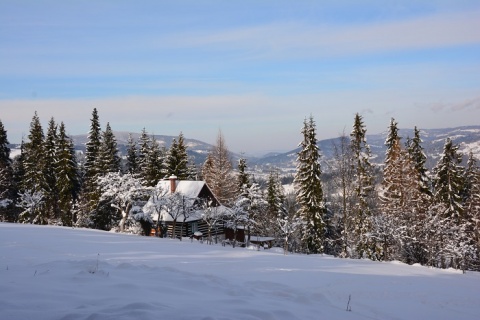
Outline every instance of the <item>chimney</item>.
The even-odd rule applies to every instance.
[[[173,175],[169,177],[170,183],[170,189],[171,193],[174,193],[176,190],[176,183],[177,177],[174,175]]]

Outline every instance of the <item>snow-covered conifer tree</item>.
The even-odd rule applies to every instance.
[[[428,196],[428,199],[431,195],[431,184],[430,179],[428,175],[428,171],[426,167],[426,162],[427,158],[425,154],[424,150],[422,146],[422,140],[420,136],[420,129],[419,131],[416,126],[414,129],[414,138],[407,141],[407,149],[411,159],[419,176],[418,180],[419,182],[420,191]]]
[[[1,120],[0,121],[0,221],[13,221],[14,219],[12,209],[13,204],[16,197],[14,193],[15,192],[14,183],[12,162],[10,158],[10,153],[9,142],[7,137],[7,133]]]
[[[278,224],[272,223],[276,221],[280,215],[283,218],[286,214],[285,201],[286,197],[279,176],[278,170],[272,169],[268,176],[264,197],[266,202],[266,211],[257,220],[258,225],[259,223],[260,235],[267,236],[278,236],[281,231]]]
[[[20,153],[12,159],[14,160],[12,162],[13,180],[15,200],[16,198],[17,200],[18,194],[21,190],[24,178],[25,173],[24,162],[25,155],[24,151],[25,147],[25,143],[23,139],[21,140],[20,149]]]
[[[408,155],[407,161],[405,161],[403,171],[404,172],[402,181],[406,181],[405,188],[405,202],[406,206],[402,218],[403,236],[399,259],[409,264],[416,263],[427,264],[428,256],[427,239],[430,232],[429,225],[432,221],[427,222],[427,213],[431,203],[431,184],[425,164],[427,159],[421,144],[420,130],[414,127],[414,139],[407,139],[406,148]]]
[[[473,252],[467,256],[465,256],[466,259],[465,264],[468,269],[480,270],[480,169],[477,163],[477,160],[470,151],[465,172],[464,201],[464,220],[466,235],[468,236],[473,247]]]
[[[297,198],[300,207],[297,215],[305,222],[302,232],[302,244],[306,253],[323,253],[326,227],[324,217],[326,211],[321,180],[321,169],[319,159],[319,150],[317,145],[316,130],[314,119],[311,115],[309,120],[305,119],[303,128],[302,129],[303,139],[300,145],[301,150],[299,151],[297,159],[297,166],[294,180]]]
[[[190,161],[187,150],[187,146],[185,142],[185,139],[181,131],[178,137],[178,154],[180,159],[177,171],[178,171],[178,175],[175,175],[180,179],[189,180],[193,180],[197,174],[194,166],[190,165]]]
[[[58,198],[56,167],[58,163],[57,152],[57,125],[53,117],[49,120],[45,141],[45,168],[44,172],[47,185],[44,196],[45,208],[49,217],[55,221],[58,221],[59,217]]]
[[[442,267],[454,267],[459,268],[465,251],[464,243],[466,220],[464,214],[462,195],[464,184],[463,168],[461,166],[462,156],[458,151],[458,146],[454,145],[451,139],[447,138],[444,147],[442,155],[434,169],[433,188],[433,203],[430,209],[430,216],[428,220],[438,222],[430,227],[435,230],[432,241],[435,247],[436,255],[430,263],[430,264]]]
[[[56,141],[57,153],[56,178],[58,194],[58,204],[60,220],[63,225],[71,226],[73,223],[73,206],[78,196],[80,184],[79,185],[78,168],[73,141],[67,136],[65,126],[63,122],[61,122],[58,132],[57,143]]]
[[[121,167],[121,161],[118,148],[116,139],[109,123],[107,123],[105,130],[102,134],[102,136],[99,153],[99,158],[100,174],[104,175],[111,172],[119,172]]]
[[[30,125],[30,131],[28,137],[28,142],[24,144],[23,153],[23,161],[24,173],[21,187],[22,193],[32,195],[36,194],[44,197],[48,189],[45,173],[45,139],[43,131],[37,112],[35,114]],[[30,207],[28,222],[32,222],[38,224],[47,224],[49,220],[48,214],[41,204],[45,203],[42,201],[33,206]]]
[[[143,177],[143,168],[145,167],[146,159],[150,149],[150,138],[145,128],[143,128],[139,138],[138,145],[139,145],[138,156],[138,167],[139,175]]]
[[[98,161],[99,173],[97,177],[97,184],[99,178],[109,173],[116,173],[120,172],[121,159],[120,158],[116,140],[109,123],[107,123],[105,130],[102,135],[99,152],[99,157]],[[94,215],[92,216],[92,220],[96,228],[104,230],[108,230],[112,228],[112,224],[113,222],[119,214],[111,205],[111,201],[105,197],[99,197],[99,200],[95,209]]]
[[[374,214],[376,201],[375,196],[373,166],[370,161],[371,155],[370,148],[366,140],[366,130],[362,116],[357,113],[354,119],[353,129],[350,135],[351,139],[350,144],[353,160],[353,167],[354,179],[353,183],[354,191],[353,198],[354,204],[349,224],[353,228],[350,236],[354,238],[355,245],[353,257],[365,257],[375,259],[379,249],[369,236],[372,234],[372,215]]]
[[[176,176],[180,180],[187,180],[192,179],[195,174],[191,172],[191,167],[189,166],[189,162],[187,150],[185,144],[184,138],[181,132],[178,137],[178,141],[174,138],[165,158],[165,176]]]
[[[99,119],[98,112],[96,108],[93,109],[90,128],[86,145],[85,157],[84,170],[85,170],[84,177],[84,188],[91,189],[96,188],[92,185],[90,186],[90,182],[95,182],[100,171],[98,160],[100,155],[101,139],[101,129]]]
[[[98,176],[100,175],[100,167],[99,163],[101,142],[101,130],[98,113],[96,108],[93,109],[88,139],[86,144],[85,159],[83,166],[84,171],[83,178],[82,190],[80,198],[80,204],[76,214],[76,226],[85,227],[93,226],[92,216],[96,213],[93,211],[97,208],[100,195],[100,193],[96,184]]]
[[[238,171],[237,176],[237,182],[238,194],[244,194],[244,191],[251,186],[250,177],[248,173],[246,172],[247,166],[247,159],[246,159],[242,157],[238,161],[237,167]]]
[[[139,167],[139,160],[137,146],[135,141],[132,136],[132,134],[129,134],[127,145],[126,167],[126,172],[130,174],[135,175],[138,173]]]
[[[7,132],[4,127],[3,123],[0,118],[0,165],[2,168],[7,166],[11,164],[10,153],[9,143],[7,135]]]
[[[164,166],[165,150],[161,148],[158,142],[152,134],[147,149],[148,150],[144,151],[144,147],[142,142],[141,151],[142,156],[141,169],[141,177],[144,182],[147,186],[155,186],[161,179],[165,177]]]
[[[443,210],[442,215],[451,219],[458,223],[460,222],[463,215],[463,201],[462,197],[464,185],[463,167],[461,166],[462,156],[458,150],[458,146],[454,145],[451,139],[447,138],[444,147],[443,153],[439,161],[434,169],[434,200],[436,204],[443,204]]]

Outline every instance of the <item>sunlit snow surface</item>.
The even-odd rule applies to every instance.
[[[196,242],[151,238],[80,229],[0,223],[0,319],[199,319],[289,319],[480,319],[480,273],[470,272],[466,274],[453,270],[441,270],[402,264],[397,262],[383,263],[361,260],[339,259],[327,256],[284,255],[275,249],[258,251],[250,249],[225,247]],[[346,311],[349,295],[351,311]]]

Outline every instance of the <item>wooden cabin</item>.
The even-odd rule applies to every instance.
[[[174,175],[167,180],[160,181],[156,186],[157,190],[162,190],[163,194],[178,193],[182,195],[187,203],[187,207],[192,209],[191,214],[184,220],[184,215],[180,214],[177,218],[175,225],[175,233],[174,237],[187,237],[206,238],[208,235],[208,224],[201,218],[204,213],[203,207],[205,203],[217,210],[225,210],[225,207],[221,206],[217,199],[208,186],[205,181],[178,180]],[[161,237],[171,237],[173,230],[174,220],[170,214],[163,209],[159,214],[152,214],[153,227],[150,235]],[[223,222],[219,222],[211,229],[211,236],[224,239],[224,227]],[[149,202],[153,201],[150,198]]]

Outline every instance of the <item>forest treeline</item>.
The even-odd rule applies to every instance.
[[[219,202],[229,210],[215,211],[206,202],[201,219],[211,219],[213,213],[219,215],[213,221],[235,228],[241,225],[251,234],[272,237],[286,250],[314,254],[324,253],[347,258],[365,258],[384,261],[397,260],[412,264],[416,263],[435,267],[480,270],[480,171],[475,157],[470,153],[465,164],[458,147],[447,137],[443,151],[431,172],[425,167],[426,159],[419,130],[415,128],[413,137],[399,137],[397,121],[391,119],[385,144],[387,148],[385,160],[381,167],[373,164],[362,115],[355,114],[351,134],[341,136],[335,147],[334,157],[327,160],[330,168],[327,180],[322,174],[314,117],[304,119],[294,179],[295,193],[287,194],[281,184],[282,177],[279,170],[272,168],[264,184],[248,171],[247,159],[241,158],[234,167],[221,131],[203,166],[197,167],[189,156],[182,132],[168,148],[162,147],[144,128],[137,142],[130,136],[125,157],[121,158],[110,124],[101,129],[98,113],[94,108],[84,155],[77,154],[63,124],[51,119],[45,133],[36,112],[32,119],[27,140],[21,143],[21,154],[11,160],[7,132],[0,120],[0,220],[12,222],[72,226],[148,234],[155,224],[146,205],[158,191],[158,181],[174,176],[181,180],[204,180]],[[172,200],[164,193],[157,202],[164,210],[173,211]],[[193,210],[177,204],[174,210],[185,214]]]

